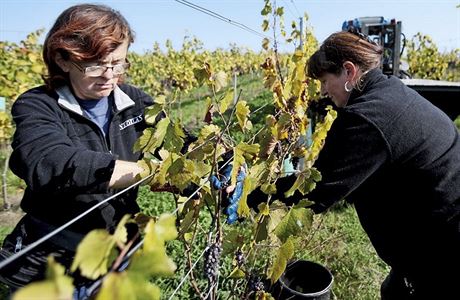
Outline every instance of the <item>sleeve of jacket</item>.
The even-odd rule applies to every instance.
[[[321,212],[325,210],[335,203],[345,198],[384,165],[391,158],[391,153],[384,137],[379,129],[370,121],[364,116],[351,112],[341,111],[332,126],[326,138],[325,143],[314,166],[321,172],[322,180],[318,182],[315,189],[307,195],[308,199],[315,202],[313,208],[315,212]]]
[[[291,197],[285,198],[284,193],[290,189],[296,180],[296,176],[292,175],[278,179],[276,183],[277,192],[271,199],[278,199],[289,205],[295,204],[302,199],[307,199],[314,202],[312,209],[317,213],[322,212],[335,203],[343,199],[383,165],[390,155],[387,145],[379,130],[365,118],[356,114],[342,111],[334,122],[328,134],[324,145],[314,166],[321,172],[322,180],[318,182],[315,189],[306,196],[297,191]],[[259,203],[267,201],[267,195],[257,189],[248,196],[248,205],[255,208]]]
[[[13,150],[10,161],[10,168],[18,176],[23,179],[31,190],[50,193],[58,193],[75,190],[85,193],[106,192],[111,175],[113,171],[115,159],[114,154],[92,151],[73,143],[63,123],[62,113],[54,101],[46,101],[44,94],[32,93],[26,93],[14,102],[12,113],[16,128],[12,144]]]

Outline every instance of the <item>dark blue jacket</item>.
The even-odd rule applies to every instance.
[[[15,102],[12,108],[12,114],[17,127],[12,144],[13,150],[10,161],[10,169],[27,183],[27,188],[21,203],[22,209],[29,215],[53,225],[62,225],[118,191],[108,189],[108,183],[112,174],[115,160],[136,161],[141,158],[141,153],[133,153],[133,145],[146,127],[144,112],[145,107],[153,104],[153,99],[140,90],[130,85],[119,85],[108,98],[113,102],[113,113],[107,138],[106,139],[98,126],[85,116],[68,87],[63,87],[54,92],[49,92],[43,87],[32,89],[21,95]],[[139,208],[136,202],[137,189],[133,189],[119,197],[110,201],[83,218],[69,229],[83,234],[95,228],[113,229],[124,214],[138,212]]]
[[[353,90],[346,107],[338,109],[338,116],[326,138],[325,145],[315,165],[322,174],[322,180],[308,198],[316,202],[318,213],[343,198],[353,203],[363,227],[380,257],[392,267],[411,277],[426,276],[427,270],[444,270],[460,263],[460,141],[459,133],[453,122],[440,110],[413,90],[404,85],[397,77],[383,75],[378,69],[371,71],[365,76],[361,91]]]

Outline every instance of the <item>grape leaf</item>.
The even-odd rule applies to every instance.
[[[160,289],[155,285],[149,282],[149,280],[144,277],[137,274],[132,274],[125,272],[120,273],[109,273],[104,279],[101,289],[97,295],[96,300],[159,300],[161,295]]]
[[[125,243],[127,238],[127,232],[125,226],[129,216],[125,215],[119,223],[116,230],[112,236],[106,230],[98,229],[92,231],[86,235],[82,241],[78,245],[76,254],[71,267],[71,271],[74,272],[79,268],[82,275],[90,279],[97,279],[98,277],[107,273],[109,267],[117,256],[117,252],[115,248],[117,243]]]
[[[34,282],[20,289],[13,294],[12,299],[15,300],[22,300],[37,299],[38,296],[42,299],[53,299],[72,300],[74,289],[71,277],[65,275],[65,268],[55,261],[53,257],[49,255],[46,275],[46,279],[42,281]]]
[[[292,208],[283,218],[279,223],[274,230],[274,234],[284,243],[292,236],[297,236],[301,235],[310,229],[312,224],[313,218],[313,213],[310,209],[302,208]]]
[[[220,102],[219,108],[219,112],[222,114],[226,112],[233,103],[234,94],[232,90],[230,90],[226,92],[225,95]]]
[[[272,265],[269,271],[269,275],[272,285],[278,280],[285,270],[287,265],[287,262],[293,257],[294,253],[294,243],[291,237],[286,240],[286,241],[278,250]]]

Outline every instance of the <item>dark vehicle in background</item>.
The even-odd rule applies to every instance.
[[[343,22],[342,26],[342,30],[348,30],[352,27],[357,31],[367,36],[372,40],[383,46],[384,50],[381,67],[384,74],[394,75],[402,79],[405,84],[415,90],[420,94],[442,110],[454,121],[460,114],[460,82],[453,82],[437,80],[419,79],[413,79],[409,73],[401,67],[401,56],[404,50],[405,44],[405,37],[402,31],[402,23],[393,19],[388,21],[380,17],[363,17]]]

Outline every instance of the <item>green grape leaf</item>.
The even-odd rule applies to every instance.
[[[300,208],[292,208],[283,218],[279,224],[275,227],[274,233],[283,243],[287,241],[290,237],[294,236],[298,236],[309,230],[311,227],[313,219],[313,213],[310,209]]]
[[[294,253],[294,243],[291,237],[286,240],[286,241],[278,250],[272,265],[269,271],[269,275],[272,285],[278,280],[285,270],[287,265],[287,262],[293,257]]]
[[[170,123],[170,120],[167,116],[159,121],[155,127],[155,131],[152,137],[153,140],[151,148],[148,149],[149,152],[152,152],[152,150],[158,148],[163,142],[165,137]]]
[[[224,232],[224,234],[222,244],[222,255],[227,255],[233,253],[245,243],[246,239],[245,232],[241,228],[229,227]]]
[[[269,235],[268,233],[268,229],[269,223],[270,218],[266,217],[264,217],[258,223],[257,230],[255,233],[254,239],[256,243],[261,242],[267,239]],[[266,205],[266,207],[268,207],[265,203],[258,205]]]
[[[195,165],[193,161],[187,160],[184,158],[177,158],[171,165],[168,170],[170,181],[181,191],[188,187],[195,177]]]
[[[178,122],[174,124],[170,123],[167,128],[167,130],[164,139],[164,148],[169,151],[175,153],[180,153],[183,147],[184,143],[185,134],[180,123]]]
[[[45,280],[31,283],[15,292],[12,297],[13,300],[22,300],[37,299],[38,296],[41,299],[55,299],[72,300],[73,298],[74,287],[72,283],[72,278],[65,275],[65,268],[55,261],[53,257],[49,255]]]
[[[151,125],[155,124],[156,118],[159,112],[163,109],[162,105],[160,105],[156,103],[155,103],[151,106],[150,106],[145,109],[145,120],[147,124]]]
[[[197,221],[194,210],[189,210],[191,211],[188,211],[180,223],[179,233],[180,235],[184,235],[186,233],[190,232],[192,225]]]

